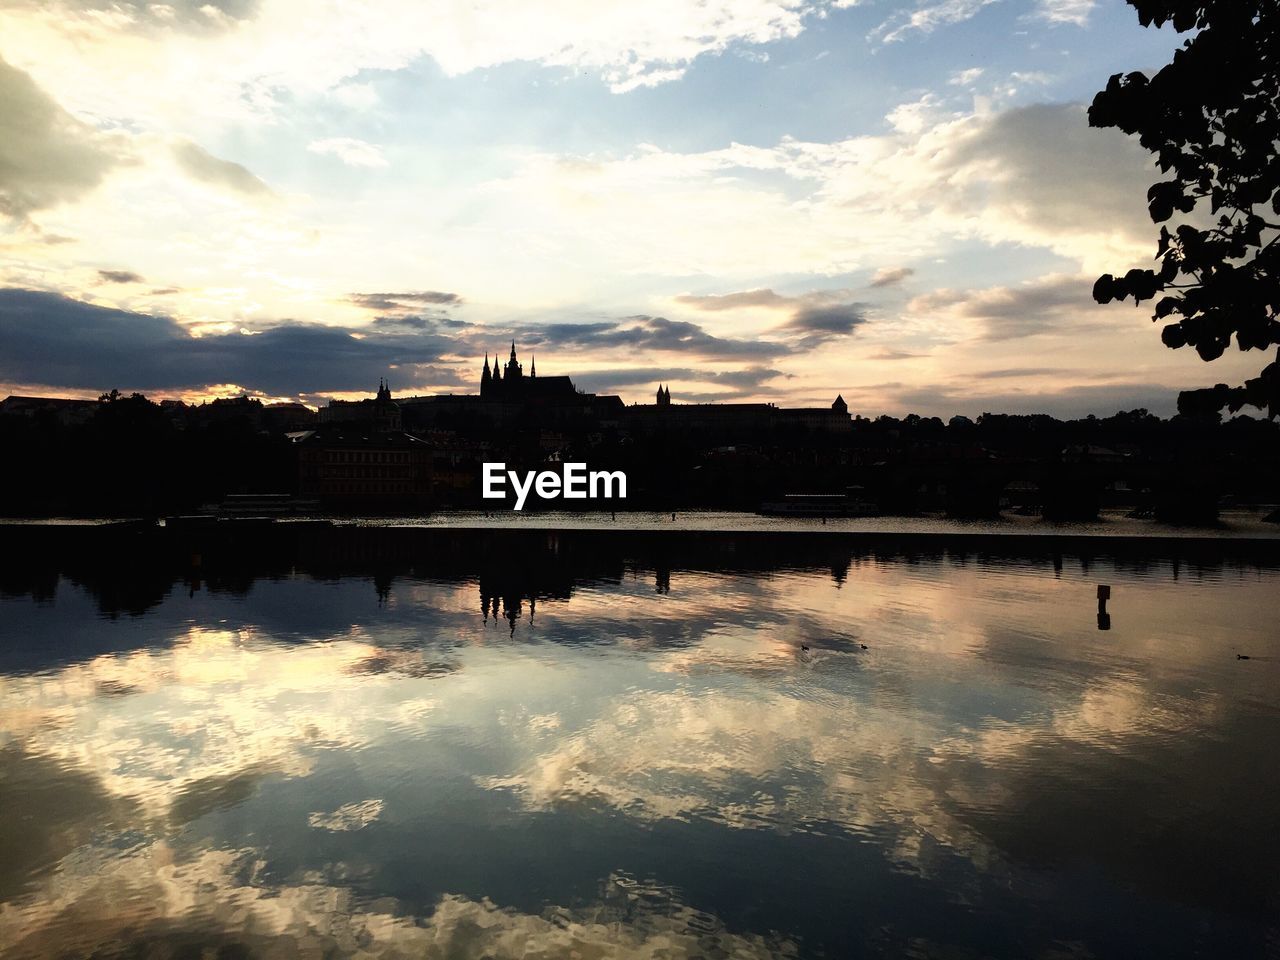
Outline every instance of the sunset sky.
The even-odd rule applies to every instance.
[[[1112,72],[1161,67],[1179,42],[1173,32],[1143,29],[1122,0],[650,0],[642,3],[605,0],[170,0],[0,0],[0,394],[95,395],[113,387],[159,398],[251,394],[308,401],[370,393],[384,375],[396,393],[475,392],[485,351],[536,352],[540,374],[569,374],[580,387],[645,402],[666,382],[675,401],[829,402],[840,391],[859,414],[1105,413],[1141,406],[1171,414],[1178,390],[1251,376],[1259,359],[1233,352],[1212,365],[1162,346],[1147,307],[1093,305],[1089,292],[1096,275],[1152,263],[1156,229],[1145,215],[1145,190],[1157,177],[1145,151],[1120,133],[1088,129],[1084,108]]]

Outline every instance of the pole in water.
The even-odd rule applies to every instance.
[[[1099,630],[1109,630],[1111,626],[1111,619],[1106,607],[1108,601],[1111,595],[1111,589],[1109,585],[1099,584],[1097,587],[1097,624]]]

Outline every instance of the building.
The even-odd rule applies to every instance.
[[[770,403],[731,403],[673,404],[669,387],[658,387],[656,402],[650,405],[635,405],[626,408],[625,427],[637,435],[676,434],[713,436],[724,441],[758,440],[776,436],[793,437],[800,434],[844,435],[852,432],[852,419],[841,395],[828,407],[804,408],[780,408]]]
[[[303,498],[317,499],[330,506],[356,506],[366,509],[424,506],[429,500],[431,491],[431,444],[407,434],[379,433],[369,435],[321,430],[288,434],[297,451],[298,493]]]
[[[509,359],[504,368],[500,367],[496,354],[491,372],[487,353],[480,383],[480,396],[486,399],[522,403],[542,403],[571,402],[578,394],[569,376],[555,376],[538,378],[536,372],[536,357],[532,357],[529,375],[525,377],[522,364],[517,359],[516,345],[513,339]]]
[[[539,448],[572,446],[572,439],[622,433],[641,438],[668,435],[713,439],[721,443],[750,442],[809,435],[837,436],[851,433],[853,421],[841,395],[828,407],[780,408],[770,403],[719,403],[675,404],[666,384],[657,389],[655,403],[626,406],[618,396],[589,394],[577,388],[569,376],[538,376],[534,357],[526,374],[513,339],[506,364],[486,355],[479,379],[479,393],[407,397],[396,402],[383,382],[374,399],[348,402],[335,400],[318,412],[321,426],[357,427],[380,434],[404,431],[420,435],[443,430],[464,437],[490,440],[505,432],[536,438]]]
[[[21,416],[33,419],[41,417],[50,417],[65,426],[84,424],[93,418],[99,407],[99,401],[64,398],[36,397],[12,395],[0,401],[0,415],[13,416]]]
[[[262,420],[265,426],[274,433],[278,433],[307,430],[317,423],[317,413],[303,404],[295,402],[281,402],[266,405],[262,412]]]
[[[844,434],[852,432],[852,420],[848,412],[847,404],[843,399],[842,395],[838,395],[834,402],[828,407],[798,408],[776,408],[774,415],[774,425],[790,431],[799,431],[814,434]]]
[[[329,405],[319,410],[318,417],[320,425],[341,425],[345,427],[360,428],[377,433],[396,433],[404,429],[400,405],[392,399],[390,390],[385,381],[381,380],[375,398],[354,401],[330,400]]]
[[[505,366],[496,357],[491,365],[487,354],[480,376],[479,394],[411,397],[399,401],[405,429],[416,431],[444,429],[477,435],[503,428],[531,429],[535,426],[577,432],[618,426],[625,406],[620,397],[590,394],[577,389],[569,376],[537,376],[535,358],[531,358],[530,370],[526,376],[513,340]]]

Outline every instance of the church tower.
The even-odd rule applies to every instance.
[[[669,389],[662,386],[660,386],[657,395],[657,406],[670,406],[670,394]]]
[[[834,412],[847,415],[848,411],[848,407],[842,396],[838,394],[838,395],[831,407]]]
[[[513,340],[511,346],[510,357],[506,366],[504,379],[510,384],[513,379],[518,380],[522,378],[522,367],[517,359],[515,341]]]
[[[482,397],[486,396],[491,390],[492,376],[490,370],[488,356],[486,351],[484,366],[481,378],[480,392]]]

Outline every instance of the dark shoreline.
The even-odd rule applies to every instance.
[[[1186,534],[967,531],[962,529],[882,531],[790,527],[714,530],[673,527],[563,527],[533,522],[516,526],[338,522],[326,519],[206,518],[197,523],[165,526],[142,520],[0,522],[0,563],[8,567],[38,558],[55,559],[93,548],[171,560],[205,554],[254,566],[256,558],[286,554],[305,567],[309,559],[351,553],[399,559],[438,557],[443,549],[465,566],[467,558],[499,547],[507,554],[571,548],[640,557],[655,553],[668,557],[679,567],[681,556],[695,561],[706,554],[770,555],[784,564],[789,558],[840,550],[853,554],[975,554],[1002,557],[1044,557],[1056,555],[1164,558],[1209,561],[1216,559],[1267,559],[1280,562],[1280,535],[1208,535],[1190,527]]]

